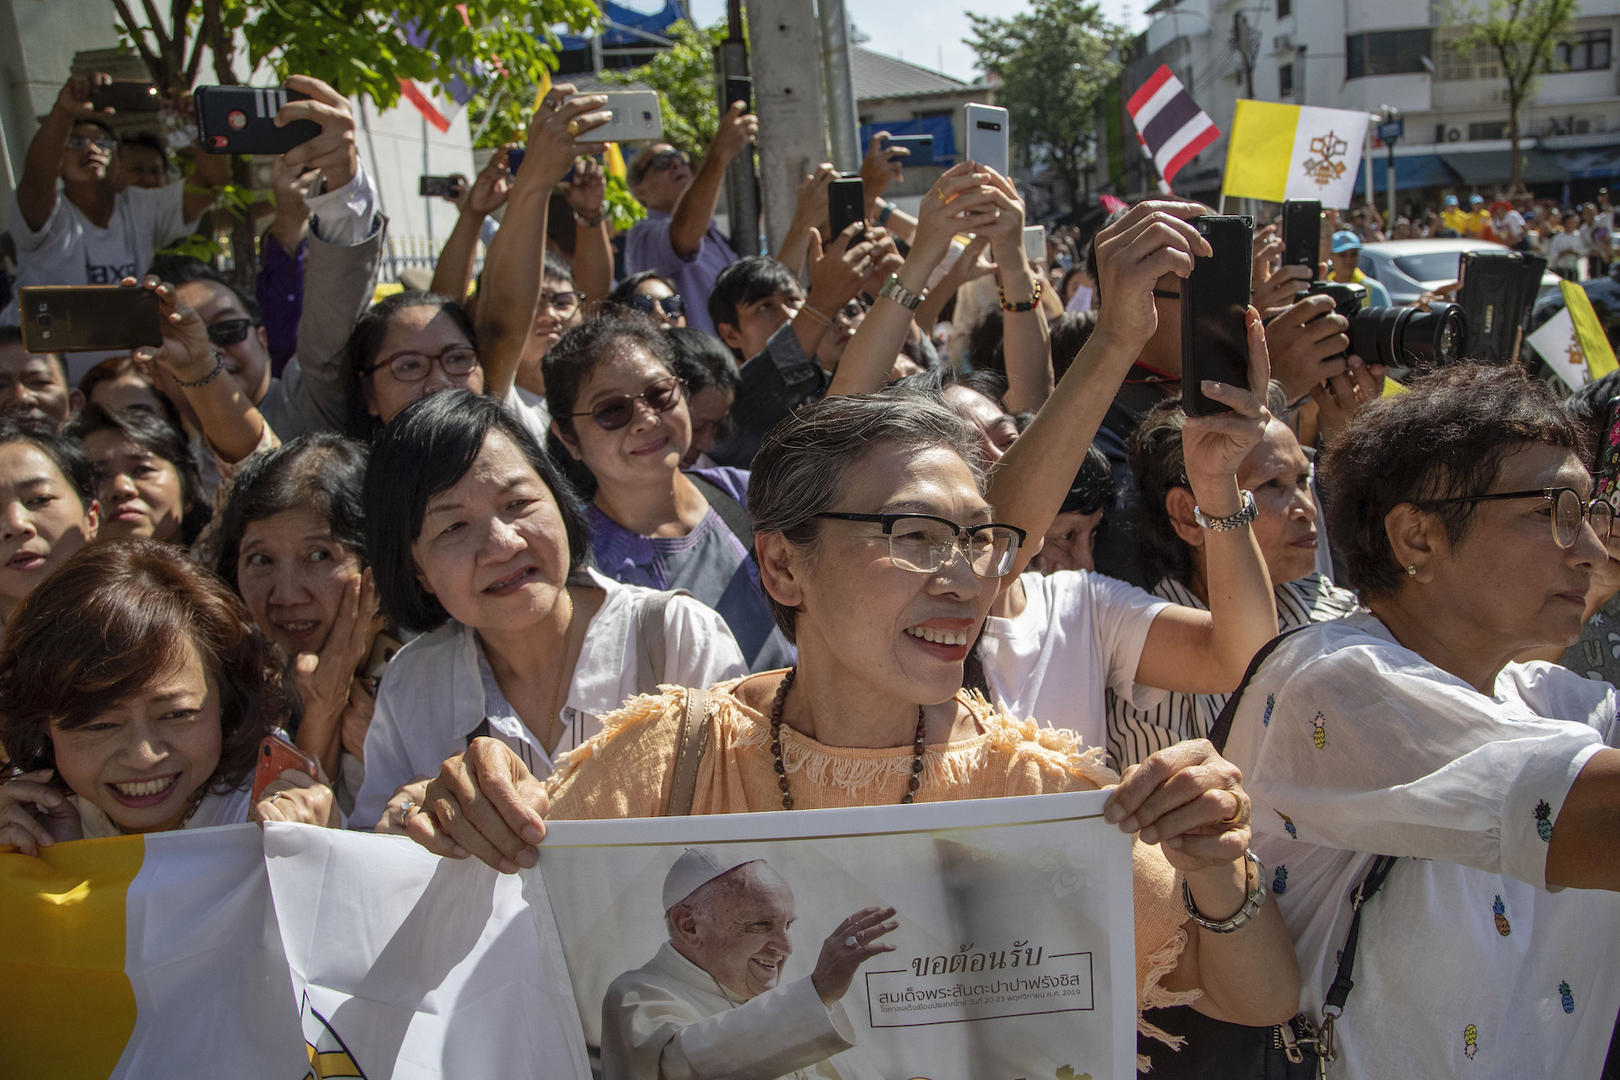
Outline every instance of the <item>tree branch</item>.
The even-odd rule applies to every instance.
[[[129,36],[136,46],[154,81],[162,83],[162,61],[153,54],[144,37],[147,29],[137,23],[124,0],[113,0],[114,7]]]

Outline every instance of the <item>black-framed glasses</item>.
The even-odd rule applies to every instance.
[[[671,410],[682,400],[684,387],[679,379],[670,377],[651,383],[636,395],[617,395],[598,401],[590,410],[569,414],[576,417],[589,416],[605,431],[620,430],[632,422],[637,401],[644,402],[654,414],[662,414]]]
[[[256,323],[252,318],[235,318],[219,320],[206,326],[206,334],[211,344],[220,347],[225,347],[237,344],[245,340]]]
[[[899,568],[924,573],[935,573],[960,551],[977,577],[994,579],[1004,577],[1013,567],[1017,551],[1026,538],[1025,530],[999,522],[964,526],[934,515],[910,514],[871,514],[824,512],[812,516],[823,519],[879,524],[888,540],[890,561]]]
[[[1607,500],[1597,499],[1584,503],[1579,492],[1569,487],[1545,488],[1431,500],[1418,504],[1425,507],[1498,500],[1530,498],[1544,498],[1552,504],[1551,525],[1556,543],[1563,549],[1571,548],[1578,542],[1583,523],[1589,522],[1600,540],[1607,543],[1612,534],[1615,509]]]
[[[548,307],[559,315],[565,317],[572,313],[579,305],[579,294],[574,291],[567,291],[551,292],[543,291],[538,294],[536,307]]]
[[[66,142],[67,149],[78,151],[93,146],[110,155],[117,149],[118,144],[114,139],[103,137],[92,137],[80,135],[70,135]]]
[[[477,351],[469,345],[454,345],[436,354],[407,352],[398,354],[373,364],[365,370],[367,375],[387,366],[394,378],[402,382],[415,382],[424,380],[436,363],[447,377],[460,377],[468,375],[480,364]]]
[[[628,306],[632,309],[647,315],[653,315],[660,311],[665,318],[674,319],[683,316],[686,310],[684,298],[677,294],[656,298],[642,294],[633,294],[628,301]]]

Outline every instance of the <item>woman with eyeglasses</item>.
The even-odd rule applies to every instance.
[[[607,297],[603,305],[604,310],[611,308],[633,311],[649,317],[669,329],[687,327],[685,299],[677,293],[673,284],[666,278],[653,271],[644,271],[629,276],[619,283]]]
[[[554,433],[567,453],[589,470],[596,487],[586,513],[596,568],[619,581],[660,589],[682,589],[718,611],[738,641],[751,670],[764,670],[790,663],[793,651],[774,624],[762,593],[747,512],[748,472],[730,467],[681,471],[694,434],[687,392],[675,371],[675,353],[667,332],[645,317],[604,315],[568,332],[547,354],[543,365]]]
[[[470,853],[506,871],[535,862],[547,819],[609,818],[894,805],[1099,789],[1121,779],[1073,735],[1014,718],[962,686],[964,657],[1027,537],[1000,519],[984,495],[984,472],[974,437],[962,421],[930,395],[895,390],[823,399],[774,427],[759,452],[749,497],[772,614],[798,647],[796,666],[714,685],[701,716],[706,747],[698,762],[689,806],[671,806],[680,724],[691,691],[679,687],[631,703],[542,786],[506,747],[481,738],[445,763],[406,832],[438,854]],[[1133,846],[1138,1007],[1184,1002],[1248,1024],[1270,1023],[1291,1015],[1298,990],[1287,936],[1273,906],[1259,902],[1261,880],[1246,851],[1246,802],[1237,773],[1204,743],[1180,746],[1126,777],[1109,801],[1106,817],[1143,841]],[[864,952],[873,944],[864,937],[848,946]]]
[[[1318,1019],[1347,941],[1357,892],[1380,856],[1397,856],[1383,889],[1361,909],[1352,994],[1334,1026],[1335,1074],[1353,1080],[1394,1076],[1598,1077],[1620,1001],[1620,864],[1613,847],[1620,820],[1620,734],[1615,688],[1549,663],[1515,661],[1528,650],[1577,640],[1594,571],[1606,560],[1614,510],[1594,495],[1585,432],[1545,385],[1516,369],[1462,363],[1408,384],[1409,392],[1365,405],[1327,450],[1321,465],[1329,529],[1366,611],[1289,634],[1259,665],[1236,706],[1226,753],[1243,769],[1254,801],[1254,850],[1278,866],[1279,906],[1292,931],[1305,975],[1304,1012]]]
[[[601,731],[601,719],[634,694],[652,692],[661,684],[703,685],[745,672],[738,648],[717,614],[691,598],[624,585],[589,569],[586,524],[573,494],[547,455],[516,416],[489,397],[459,390],[431,396],[408,407],[380,431],[372,449],[364,490],[366,548],[383,611],[400,629],[417,635],[386,666],[363,745],[365,775],[351,820],[356,827],[398,832],[421,803],[424,785],[445,758],[482,735],[503,741],[532,775],[546,776],[559,756]]]

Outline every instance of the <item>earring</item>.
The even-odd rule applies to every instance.
[[[1418,571],[1416,564],[1410,564],[1406,567],[1406,571],[1409,577],[1416,578]]]

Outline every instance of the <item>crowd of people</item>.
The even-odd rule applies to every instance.
[[[372,300],[387,224],[356,150],[350,104],[319,80],[294,75],[277,121],[313,120],[320,134],[277,159],[274,214],[252,294],[202,260],[158,253],[207,207],[206,169],[169,182],[162,147],[117,143],[90,104],[93,79],[71,79],[31,145],[11,216],[25,284],[114,284],[155,296],[164,340],[77,372],[0,328],[0,842],[26,858],[78,838],[271,820],[402,834],[431,851],[513,872],[536,864],[547,821],[887,805],[1109,788],[1106,818],[1132,836],[1140,1049],[1159,1076],[1239,1077],[1253,1047],[1336,1058],[1333,1076],[1600,1076],[1620,1008],[1619,732],[1611,622],[1620,618],[1620,539],[1612,531],[1620,453],[1620,374],[1563,401],[1521,367],[1458,362],[1389,392],[1383,365],[1349,353],[1348,322],[1308,282],[1356,277],[1355,247],[1385,235],[1373,209],[1328,222],[1322,268],[1282,267],[1275,230],[1256,232],[1245,385],[1202,383],[1220,413],[1183,411],[1181,288],[1209,244],[1191,222],[1208,208],[1169,198],[1122,207],[1092,236],[1055,232],[1048,266],[1024,253],[1025,202],[1010,179],[969,160],[944,171],[912,215],[884,199],[899,166],[875,138],[864,163],[867,219],[834,236],[827,227],[828,164],[804,176],[794,221],[775,256],[738,255],[713,222],[723,173],[757,136],[758,119],[734,103],[700,163],[661,143],[634,156],[628,179],[647,212],[614,253],[597,141],[605,100],[558,84],[535,108],[518,172],[502,150],[467,188],[430,288]],[[703,970],[717,989],[675,1021],[621,1023],[602,1053],[608,1077],[714,1075],[770,1075],[805,1063],[779,1047],[724,1040],[726,1009],[770,994],[798,993],[834,1025],[856,967],[889,947],[893,910],[856,912],[828,939],[806,990],[752,980],[715,941],[726,904],[792,905],[771,868],[749,863],[671,869],[668,945],[623,993]],[[1602,273],[1613,251],[1607,196],[1561,217],[1459,200],[1388,235],[1484,235],[1546,254],[1566,277]],[[315,761],[252,792],[256,748],[279,731]],[[675,778],[693,728],[706,748],[687,784]]]

